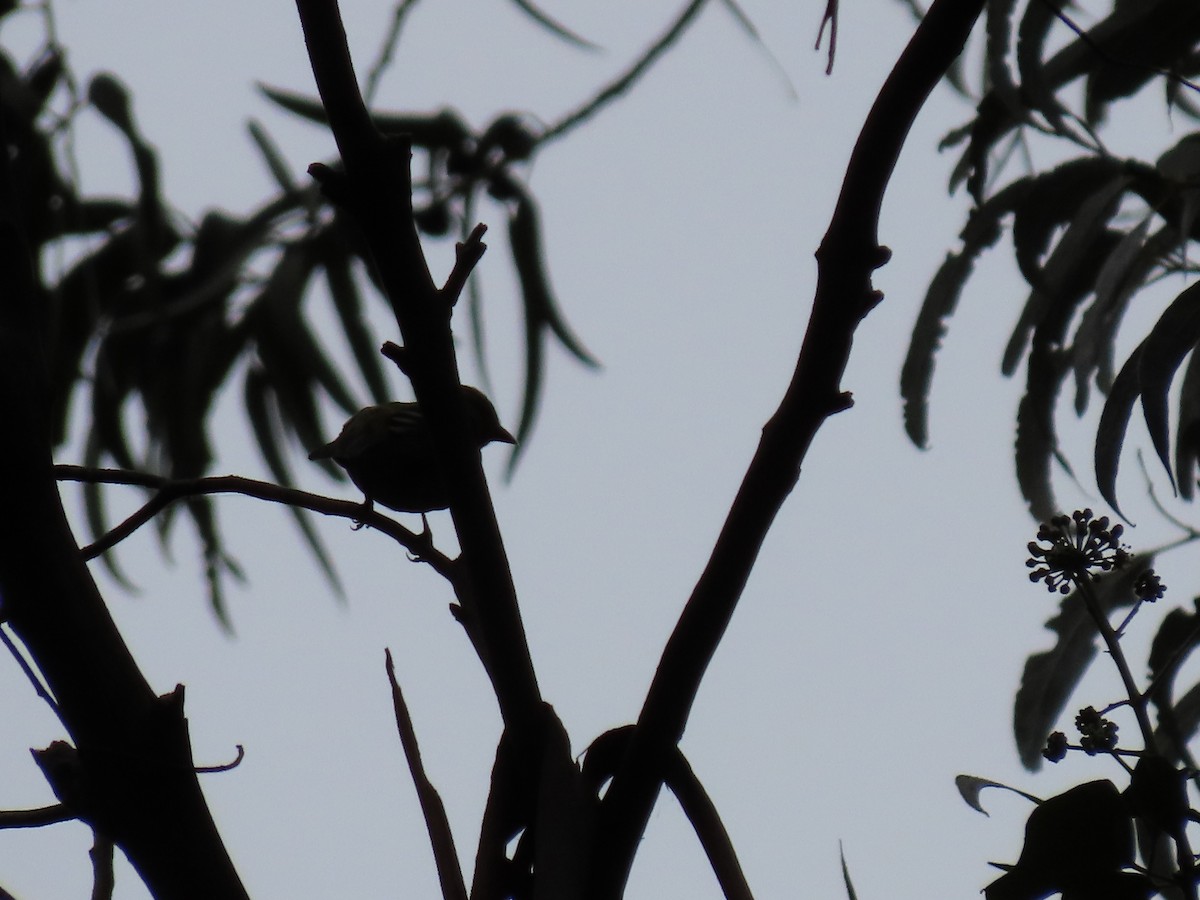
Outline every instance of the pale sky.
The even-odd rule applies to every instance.
[[[1045,797],[1083,779],[1121,776],[1112,762],[1075,759],[1035,776],[1020,769],[1010,731],[1012,702],[1025,656],[1048,645],[1054,599],[1025,579],[1024,546],[1036,533],[1018,495],[1010,457],[1018,385],[999,378],[999,355],[1025,295],[1001,246],[971,281],[936,374],[929,453],[914,450],[902,432],[897,376],[924,286],[961,228],[965,199],[945,193],[953,156],[935,154],[937,140],[971,111],[942,88],[918,121],[888,195],[879,235],[895,254],[875,280],[887,297],[860,328],[845,382],[857,404],[821,429],[698,698],[682,747],[722,813],[757,897],[843,897],[837,843],[841,840],[861,899],[972,896],[997,875],[986,860],[1016,861],[1029,804],[1007,793],[984,794],[989,819],[964,805],[952,782],[960,771],[990,777]],[[847,154],[873,96],[913,28],[900,3],[844,3],[834,75],[812,48],[824,3],[743,2],[796,88],[796,96],[718,2],[630,96],[539,157],[528,180],[543,205],[549,268],[568,319],[605,369],[593,374],[552,350],[540,423],[512,483],[503,482],[503,449],[484,453],[542,690],[566,725],[577,753],[603,731],[635,719],[664,641],[702,566],[760,433],[788,382],[816,280],[813,253],[827,225]],[[167,565],[149,528],[123,544],[119,558],[142,592],[128,597],[95,570],[128,642],[158,692],[183,681],[197,762],[218,765],[246,746],[241,767],[201,782],[252,897],[434,897],[438,890],[427,838],[396,735],[382,660],[391,647],[431,778],[444,798],[469,877],[500,722],[488,684],[448,606],[450,590],[385,539],[336,519],[317,523],[348,586],[345,606],[334,600],[285,513],[235,496],[217,501],[223,529],[251,581],[227,597],[237,636],[229,640],[210,614],[190,532],[177,528]],[[161,151],[165,194],[191,216],[213,205],[244,213],[274,188],[243,127],[253,115],[277,138],[296,174],[333,153],[329,135],[279,114],[252,89],[254,81],[314,92],[293,5],[285,3],[60,0],[58,27],[77,75],[111,68],[132,86],[140,129]],[[606,50],[592,55],[563,46],[502,0],[442,0],[418,5],[379,100],[382,108],[429,110],[452,104],[477,128],[506,108],[556,120],[620,70],[675,13],[675,2],[541,5]],[[0,883],[22,900],[84,897],[90,886],[86,828],[68,825],[0,835]],[[10,661],[0,664],[0,808],[54,802],[27,752],[66,735]],[[720,893],[675,801],[662,795],[629,885],[629,898],[712,898]],[[519,411],[522,350],[501,209],[480,206],[492,247],[477,271],[487,298],[495,405],[511,428]],[[127,190],[132,176],[123,147],[96,115],[81,116],[77,140],[86,189]],[[222,409],[225,437],[214,472],[264,477],[233,391]],[[390,13],[383,2],[354,4],[349,36],[360,74],[373,58]],[[1084,427],[1072,452],[1084,487],[1058,483],[1064,505],[1096,505]],[[1134,550],[1162,538],[1134,478],[1128,482]],[[1100,662],[1076,706],[1116,699],[1116,680]],[[329,481],[295,455],[306,488],[352,499],[354,488]],[[1179,556],[1159,565],[1173,606],[1187,597]],[[118,870],[117,898],[147,896],[127,865]],[[33,13],[0,31],[4,43],[38,33]],[[446,514],[431,517],[439,547],[453,543]],[[444,246],[429,251],[443,278],[450,258]],[[114,505],[131,510],[138,497],[113,491]],[[308,300],[318,322],[327,301]]]

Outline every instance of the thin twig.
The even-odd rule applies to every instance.
[[[405,19],[419,0],[399,0],[395,7],[389,28],[381,43],[376,59],[370,69],[363,92],[364,100],[369,107],[373,103],[381,78],[393,61],[395,49],[398,43]]]
[[[405,528],[390,518],[361,503],[336,499],[239,476],[214,476],[192,479],[174,479],[122,469],[99,469],[58,464],[55,468],[56,479],[63,481],[132,485],[154,489],[157,493],[139,509],[92,544],[82,549],[85,558],[90,559],[108,550],[130,535],[173,502],[192,496],[231,493],[305,509],[324,515],[346,518],[363,524],[395,540],[452,583],[457,581],[453,560],[430,545],[428,538]]]
[[[61,721],[61,714],[58,704],[38,674],[33,670],[28,661],[9,636],[2,623],[0,623],[0,640],[7,648],[28,680],[33,686],[37,695],[45,701],[55,715]]]
[[[679,39],[708,0],[691,0],[671,25],[634,65],[583,105],[552,126],[539,137],[539,145],[560,137],[588,120],[610,102],[622,95],[640,78],[667,49]]]
[[[1139,691],[1116,633],[1101,609],[1090,580],[1090,575],[1075,579],[1076,585],[1097,628],[1116,666],[1142,733],[1145,749],[1152,754],[1157,754],[1156,741],[1153,728],[1148,718],[1146,696]]]
[[[0,829],[33,828],[46,826],[74,820],[79,818],[62,803],[38,808],[19,810],[0,810]]]

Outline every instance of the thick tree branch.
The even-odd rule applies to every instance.
[[[463,609],[484,644],[480,657],[489,674],[506,726],[536,733],[541,700],[506,556],[477,451],[469,443],[466,414],[458,386],[460,381],[449,323],[456,296],[436,288],[427,266],[412,215],[409,142],[385,139],[374,127],[358,89],[336,0],[296,0],[317,86],[345,167],[345,182],[332,188],[358,222],[404,338],[406,373],[428,419],[451,492],[451,511],[462,550],[463,577],[469,582],[471,603]]]
[[[629,751],[602,802],[597,853],[593,865],[593,897],[613,900],[621,896],[636,851],[674,751],[683,734],[700,681],[729,622],[770,525],[798,477],[801,463],[818,429],[830,415],[848,407],[851,401],[840,385],[857,325],[882,296],[871,287],[871,271],[886,262],[887,250],[878,246],[877,225],[884,192],[915,116],[938,81],[960,52],[983,5],[983,0],[936,0],[883,86],[867,118],[851,156],[832,222],[817,253],[819,271],[813,310],[794,374],[780,407],[768,423],[709,560],[666,647],[639,718]]]
[[[86,800],[84,808],[67,805],[97,831],[120,846],[156,898],[222,897],[232,900],[247,896],[224,848],[194,774],[181,692],[157,698],[128,651],[80,554],[64,513],[52,470],[49,385],[43,349],[45,310],[37,303],[32,262],[6,153],[0,153],[0,402],[7,438],[0,442],[0,468],[5,486],[0,511],[0,600],[3,616],[36,662],[76,746],[72,773]],[[12,146],[0,115],[0,149]]]

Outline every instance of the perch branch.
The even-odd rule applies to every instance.
[[[812,312],[792,380],[778,410],[768,423],[709,560],[664,651],[635,728],[630,747],[602,802],[596,858],[592,861],[594,899],[619,899],[672,755],[684,731],[702,677],[729,622],[770,525],[797,480],[801,463],[818,429],[829,416],[851,405],[840,385],[858,323],[882,297],[871,285],[871,271],[886,262],[888,251],[878,245],[877,225],[884,193],[912,123],[933,88],[960,53],[984,4],[983,0],[936,0],[885,82],[870,111],[853,150],[830,226],[817,252],[818,278]]]

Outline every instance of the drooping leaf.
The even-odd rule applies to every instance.
[[[244,387],[245,407],[258,445],[272,475],[279,484],[290,487],[295,485],[281,445],[276,416],[270,406],[272,397],[268,380],[260,367],[253,366],[247,371]],[[307,510],[289,504],[287,508],[323,573],[338,596],[343,597],[344,591],[333,562],[312,524]]]
[[[1188,0],[1145,0],[1145,3],[1115,3],[1113,17],[1122,27],[1107,40],[1092,40],[1092,68],[1085,86],[1085,116],[1089,122],[1098,123],[1104,119],[1109,105],[1115,100],[1131,96],[1162,73],[1174,70],[1177,64],[1189,56],[1200,37],[1200,9]]]
[[[1026,661],[1021,684],[1014,702],[1014,735],[1022,764],[1031,771],[1039,769],[1043,761],[1042,753],[1048,736],[1061,716],[1076,686],[1095,657],[1097,630],[1081,599],[1074,592],[1061,598],[1059,613],[1047,622],[1047,626],[1056,636],[1055,646],[1049,650],[1031,655]],[[1154,554],[1137,555],[1129,565],[1101,575],[1093,580],[1092,586],[1100,609],[1105,615],[1134,604],[1133,584],[1140,575],[1154,564]]]
[[[263,157],[269,171],[279,187],[286,193],[294,193],[298,191],[298,187],[294,179],[290,168],[278,147],[262,125],[258,121],[251,119],[247,125],[247,130]]]
[[[1107,391],[1111,384],[1111,370],[1112,345],[1119,323],[1129,299],[1140,289],[1158,261],[1157,245],[1151,253],[1144,252],[1147,244],[1146,237],[1153,215],[1148,213],[1138,225],[1123,237],[1105,259],[1096,277],[1093,301],[1084,312],[1074,335],[1070,351],[1075,377],[1075,411],[1081,416],[1088,405],[1090,377],[1095,372],[1100,389]]]
[[[1178,424],[1175,445],[1175,466],[1178,491],[1183,499],[1190,500],[1194,497],[1196,482],[1196,465],[1200,458],[1200,355],[1193,353],[1184,373],[1178,403]]]
[[[1023,181],[1009,186],[972,211],[962,235],[963,246],[961,252],[948,254],[928,288],[915,324],[900,376],[900,390],[904,405],[905,430],[914,444],[923,449],[928,446],[928,404],[937,354],[947,330],[947,322],[954,312],[965,283],[973,271],[976,258],[1000,238],[1002,219],[1020,202],[1029,187],[1029,182]]]
[[[1094,462],[1097,485],[1101,495],[1108,504],[1124,518],[1116,499],[1116,482],[1121,451],[1130,418],[1141,389],[1138,374],[1141,355],[1145,344],[1144,340],[1130,355],[1113,381],[1097,427],[1094,452]]]
[[[567,351],[588,367],[596,368],[599,364],[570,330],[562,316],[545,268],[537,209],[532,197],[525,195],[520,197],[509,220],[509,240],[523,298],[526,341],[526,377],[522,412],[517,434],[517,444],[510,459],[509,472],[513,469],[527,437],[531,433],[541,391],[543,368],[544,343],[547,333],[553,334]]]
[[[1143,350],[1138,361],[1138,380],[1144,417],[1155,450],[1174,487],[1175,481],[1170,459],[1168,393],[1176,371],[1188,353],[1192,351],[1200,339],[1200,282],[1184,290],[1164,311],[1143,343]]]
[[[1052,482],[1052,463],[1058,451],[1054,428],[1054,412],[1056,400],[1067,371],[1061,356],[1048,351],[1035,354],[1029,361],[1026,391],[1018,405],[1014,451],[1015,467],[1019,488],[1035,521],[1047,521],[1057,513],[1057,508]]]
[[[989,90],[1003,105],[1011,116],[1019,120],[1024,118],[1027,112],[1009,67],[1011,44],[1011,21],[1017,0],[998,0],[987,4],[986,13],[986,35],[985,56]]]
[[[1026,305],[1026,314],[1033,310],[1032,337],[1027,369],[1026,390],[1018,407],[1015,455],[1018,484],[1035,521],[1048,521],[1057,511],[1051,479],[1051,462],[1060,459],[1054,421],[1057,399],[1068,372],[1068,356],[1062,348],[1077,307],[1092,290],[1096,271],[1091,260],[1106,255],[1119,240],[1118,236],[1105,230],[1095,219],[1085,204],[1055,247],[1043,271],[1042,286],[1031,293],[1042,298],[1040,302],[1032,297]],[[1111,203],[1111,195],[1101,199]]]
[[[334,308],[358,367],[376,404],[388,401],[388,386],[378,351],[378,342],[368,325],[360,293],[351,268],[352,260],[347,248],[331,247],[322,253],[321,259]],[[354,409],[347,409],[346,413],[352,413]]]
[[[1027,202],[1018,207],[1014,218],[1013,235],[1019,265],[1032,290],[1005,350],[1002,360],[1002,373],[1010,376],[1015,370],[1034,330],[1047,317],[1061,318],[1062,306],[1076,304],[1092,289],[1097,271],[1093,260],[1107,256],[1107,252],[1097,245],[1130,182],[1126,176],[1120,175],[1101,182],[1094,181],[1098,172],[1089,167],[1068,170],[1065,166],[1055,170],[1055,178],[1046,181],[1035,179]],[[1062,223],[1068,224],[1043,267],[1040,260],[1053,230]],[[1081,293],[1065,291],[1067,281],[1083,282],[1086,289]],[[1059,174],[1065,171],[1075,177],[1065,178]],[[1082,170],[1088,177],[1078,177]]]
[[[104,485],[97,482],[83,482],[82,489],[85,517],[91,536],[98,539],[108,532],[109,526],[106,508],[104,501]],[[117,559],[116,548],[111,548],[101,556],[102,563],[116,582],[127,591],[134,592],[138,589],[120,567]],[[88,467],[98,467],[102,462],[102,453],[97,442],[90,435],[84,446],[84,465]]]
[[[1026,5],[1018,30],[1016,49],[1017,70],[1020,76],[1020,95],[1030,108],[1040,113],[1058,134],[1078,139],[1072,130],[1067,127],[1064,116],[1065,111],[1045,76],[1043,64],[1043,50],[1052,25],[1057,21],[1056,11],[1050,4],[1035,2]]]
[[[226,574],[239,581],[244,581],[244,574],[234,559],[226,553],[215,518],[215,506],[210,496],[202,495],[186,498],[184,504],[197,529],[201,542],[205,579],[208,586],[210,605],[222,627],[228,632],[232,632],[232,624],[224,597],[223,579]]]
[[[300,315],[301,303],[308,280],[318,261],[312,247],[308,243],[290,245],[284,252],[263,290],[252,302],[243,321],[243,326],[251,336],[277,399],[284,422],[299,438],[302,445],[311,448],[323,443],[320,421],[316,405],[314,388],[321,387],[345,410],[354,411],[357,405],[332,363]]]
[[[963,253],[949,253],[931,282],[915,324],[901,373],[900,384],[905,430],[913,444],[922,449],[927,449],[929,444],[928,421],[929,400],[937,353],[947,332],[947,321],[953,315],[964,284],[974,268],[974,258]]]

